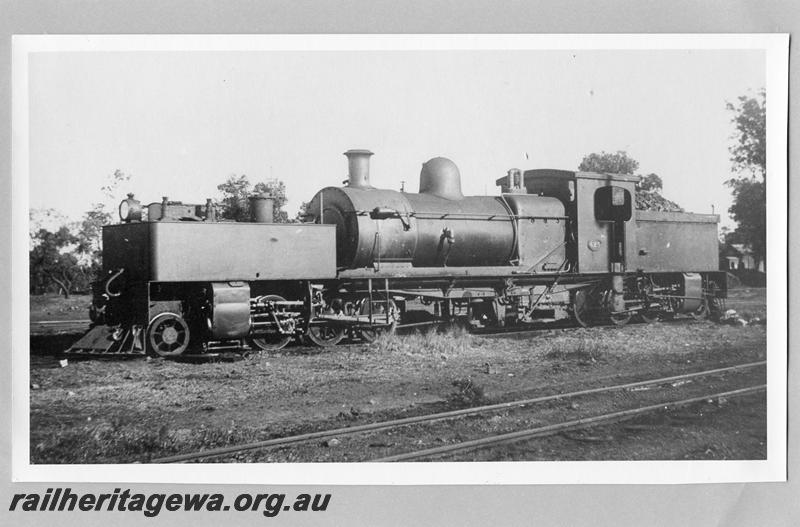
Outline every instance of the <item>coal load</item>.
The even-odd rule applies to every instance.
[[[674,202],[662,196],[656,192],[637,190],[635,198],[636,200],[636,210],[645,210],[667,212],[684,212],[684,209]]]

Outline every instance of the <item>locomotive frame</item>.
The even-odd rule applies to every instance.
[[[718,271],[717,215],[632,210],[637,176],[551,170],[511,170],[496,182],[501,188],[500,196],[463,197],[457,166],[446,158],[435,158],[423,164],[418,195],[374,188],[369,181],[369,150],[349,150],[349,178],[345,187],[324,188],[309,202],[307,223],[273,224],[269,196],[254,197],[251,222],[218,221],[212,204],[188,205],[166,199],[148,206],[148,220],[141,221],[141,204],[131,196],[120,205],[122,224],[103,227],[103,277],[94,284],[91,330],[67,351],[71,353],[177,355],[221,350],[280,349],[295,339],[305,339],[319,346],[335,345],[346,337],[368,342],[399,325],[417,300],[432,307],[437,320],[465,319],[471,326],[505,326],[572,319],[582,326],[604,323],[623,325],[635,317],[647,323],[681,314],[699,318],[720,312],[727,294],[726,273]]]

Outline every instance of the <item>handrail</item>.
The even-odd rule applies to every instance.
[[[119,277],[124,271],[124,268],[120,268],[117,272],[112,275],[106,282],[104,287],[106,294],[110,297],[118,297],[121,295],[122,291],[116,293],[112,293],[109,289],[109,287],[113,281]]]
[[[568,216],[542,216],[526,215],[504,214],[506,215],[496,214],[460,213],[452,212],[438,213],[430,212],[409,212],[404,215],[409,218],[434,219],[444,219],[448,218],[463,219],[467,220],[471,219],[478,220],[496,220],[511,221],[520,219],[539,220],[555,220],[559,221],[563,220],[567,221],[571,218]],[[369,216],[372,211],[360,210],[354,210],[344,212],[361,216]],[[392,218],[401,218],[399,211],[394,211],[397,213]],[[378,220],[383,218],[374,218]]]

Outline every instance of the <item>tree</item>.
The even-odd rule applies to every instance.
[[[100,189],[104,198],[103,202],[94,203],[79,222],[68,222],[66,217],[53,209],[30,211],[30,252],[29,257],[30,289],[32,293],[42,293],[55,289],[67,296],[72,292],[89,290],[91,278],[101,270],[102,244],[102,226],[111,223],[113,216],[108,210],[108,203],[115,203],[118,199],[116,193],[121,183],[130,181],[130,176],[118,169],[107,177],[107,181]]]
[[[68,223],[67,217],[59,211],[53,208],[46,209],[29,209],[29,228],[30,248],[32,249],[35,245],[39,243],[38,233],[42,229],[53,231]]]
[[[249,181],[246,175],[238,176],[232,175],[223,183],[216,187],[222,194],[222,199],[217,203],[220,210],[219,216],[223,219],[229,219],[237,221],[247,221],[249,212],[247,200],[251,190]]]
[[[737,223],[737,227],[728,237],[729,243],[743,243],[751,249],[756,260],[756,269],[759,263],[766,262],[766,204],[765,183],[754,178],[737,181],[734,190],[734,201],[729,210],[730,215]]]
[[[82,255],[86,255],[91,260],[99,259],[102,251],[102,227],[112,222],[112,214],[106,211],[103,204],[95,203],[91,209],[85,213],[79,225],[79,229],[76,235],[77,241],[76,252]]]
[[[739,96],[737,105],[727,102],[726,109],[734,113],[732,122],[735,126],[735,132],[731,138],[736,141],[729,149],[734,170],[738,173],[749,171],[753,179],[760,175],[763,182],[766,177],[766,97],[765,90],[761,89],[755,97]]]
[[[636,189],[646,192],[660,192],[663,188],[663,183],[661,178],[658,175],[651,173],[642,178],[636,185]]]
[[[223,183],[216,187],[223,194],[217,205],[220,210],[220,218],[238,221],[249,221],[250,209],[249,197],[265,193],[271,195],[274,201],[273,214],[273,220],[277,223],[288,223],[288,213],[282,210],[287,201],[285,183],[276,179],[256,183],[252,188],[247,175],[236,176],[232,175]]]
[[[627,153],[623,151],[618,151],[615,153],[608,153],[604,151],[598,153],[592,153],[584,157],[578,168],[579,171],[618,174],[634,174],[639,167],[639,163],[635,160],[629,157]]]
[[[67,226],[63,226],[54,232],[41,228],[33,237],[36,242],[29,254],[30,278],[30,284],[31,292],[42,293],[48,290],[51,284],[57,285],[59,292],[68,298],[71,293],[79,289],[84,290],[88,288],[90,275],[87,268],[81,264],[73,252],[78,240],[77,236],[71,233]]]
[[[117,168],[113,174],[109,175],[105,184],[100,188],[105,198],[103,202],[93,203],[91,209],[85,213],[75,234],[77,238],[76,242],[75,253],[81,263],[91,268],[95,273],[101,269],[102,249],[102,226],[111,224],[114,220],[114,215],[109,209],[116,210],[112,208],[121,200],[117,193],[121,184],[130,182],[131,176]]]
[[[608,174],[619,174],[634,175],[638,169],[639,165],[638,161],[628,156],[627,152],[619,151],[612,153],[603,151],[599,153],[592,153],[585,156],[578,167],[579,171],[603,173]],[[635,187],[636,192],[635,201],[637,210],[676,211],[680,212],[684,210],[677,204],[662,196],[663,181],[655,172],[642,177]]]
[[[294,221],[297,222],[303,222],[307,221],[308,209],[311,203],[303,201],[300,205]]]
[[[735,130],[731,138],[735,142],[729,149],[732,167],[737,176],[725,182],[732,190],[734,200],[728,211],[738,226],[732,235],[742,243],[750,247],[758,264],[762,262],[766,264],[766,99],[765,92],[762,88],[755,97],[739,96],[737,104],[727,103],[726,108],[734,114],[731,120]]]

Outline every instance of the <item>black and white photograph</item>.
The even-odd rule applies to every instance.
[[[321,484],[674,483],[785,481],[786,473],[787,251],[787,35],[736,35],[552,35],[19,36],[15,39],[13,196],[14,240],[13,473],[19,480]]]

